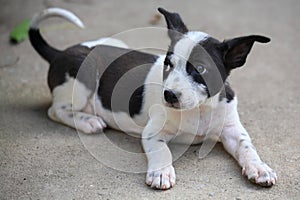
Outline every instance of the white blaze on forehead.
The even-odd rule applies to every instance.
[[[174,56],[172,56],[171,61],[174,63],[178,63],[179,60],[184,59],[185,61],[188,60],[189,57],[193,49],[199,42],[204,41],[209,37],[209,35],[203,32],[188,32],[187,34],[183,35],[182,39],[181,39],[175,44],[174,49]]]

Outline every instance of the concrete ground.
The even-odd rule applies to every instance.
[[[0,56],[0,199],[300,199],[300,133],[299,129],[300,119],[299,59],[300,51],[299,27],[300,21],[300,2],[296,0],[251,0],[226,0],[204,1],[200,0],[182,1],[148,1],[134,0],[128,1],[64,0],[0,0],[0,41],[1,48]],[[276,170],[279,178],[278,182],[273,188],[262,188],[248,182],[241,174],[241,170],[236,163],[224,150],[219,143],[205,159],[199,160],[197,154],[200,146],[193,146],[180,158],[174,163],[177,174],[177,184],[173,189],[166,191],[154,191],[144,184],[145,173],[126,173],[106,166],[92,156],[83,144],[75,130],[53,122],[49,120],[46,113],[51,101],[51,96],[46,84],[46,77],[48,66],[33,49],[27,39],[23,43],[16,45],[9,44],[8,39],[9,31],[18,23],[49,6],[58,6],[75,12],[85,23],[87,29],[79,30],[60,20],[50,20],[44,24],[44,35],[53,46],[61,48],[86,40],[111,35],[134,28],[153,26],[149,22],[157,12],[156,8],[160,6],[179,12],[188,26],[192,29],[202,30],[220,39],[251,34],[261,34],[271,37],[272,42],[265,45],[255,45],[246,65],[242,68],[233,72],[230,78],[232,85],[239,97],[239,107],[241,119],[248,130],[263,160]],[[124,144],[124,148],[140,151],[140,143],[124,134],[108,130],[106,134],[116,143]],[[151,43],[168,43],[167,37],[153,37],[149,36],[142,39]],[[161,19],[154,27],[165,27],[165,22]],[[99,138],[101,134],[92,137]]]

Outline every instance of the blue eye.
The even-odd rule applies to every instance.
[[[200,65],[196,67],[197,72],[200,74],[204,74],[206,72],[206,68],[201,65]]]

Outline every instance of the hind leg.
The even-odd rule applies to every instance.
[[[102,130],[107,126],[101,117],[84,111],[88,104],[89,99],[91,96],[92,92],[85,87],[82,83],[73,78],[68,78],[66,82],[61,85],[56,87],[53,91],[53,102],[51,106],[48,111],[48,116],[53,120],[61,123],[76,129],[85,133],[94,133]]]

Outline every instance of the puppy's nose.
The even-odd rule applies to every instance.
[[[179,93],[176,93],[170,90],[165,90],[164,93],[164,97],[166,101],[167,102],[172,104],[177,103],[178,103],[178,99],[181,94],[182,93],[177,92]]]

